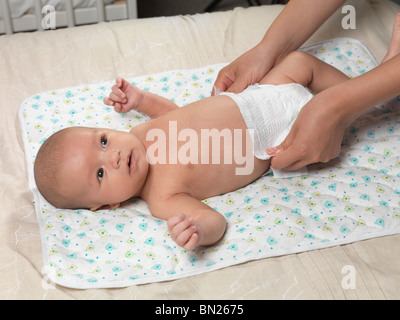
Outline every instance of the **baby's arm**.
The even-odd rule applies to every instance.
[[[104,102],[106,105],[113,106],[115,111],[119,113],[126,113],[133,109],[144,113],[153,118],[158,117],[166,113],[174,110],[178,108],[176,104],[169,100],[163,97],[143,90],[133,85],[128,81],[122,78],[116,78],[116,84],[112,87],[112,91],[108,97],[104,98]]]
[[[299,51],[295,51],[286,56],[281,63],[274,67],[260,82],[260,84],[273,84],[298,83],[316,92],[319,92],[349,79],[344,73],[330,65],[305,52]]]
[[[159,201],[154,205],[149,204],[151,213],[156,217],[161,219],[168,220],[168,226],[172,239],[180,246],[189,251],[193,250],[198,245],[211,245],[218,241],[224,233],[226,228],[226,222],[224,217],[216,211],[212,209],[207,205],[187,194],[180,194],[171,197],[163,201]]]

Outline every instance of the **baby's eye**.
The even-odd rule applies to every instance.
[[[97,178],[99,181],[100,183],[104,175],[104,169],[102,168],[100,168],[97,173]]]
[[[106,147],[107,143],[107,138],[104,136],[102,136],[101,139],[101,145],[104,149]]]

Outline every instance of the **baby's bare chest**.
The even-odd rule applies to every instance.
[[[152,168],[152,176],[150,180],[153,186],[148,189],[150,194],[157,195],[156,198],[162,199],[177,194],[188,194],[197,199],[201,200],[210,197],[215,196],[236,190],[245,186],[262,176],[269,168],[269,161],[262,161],[255,158],[253,162],[245,162],[240,165],[233,163],[222,163],[196,164],[192,163],[184,164],[167,164],[163,165],[159,164]]]

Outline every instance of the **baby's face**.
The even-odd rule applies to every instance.
[[[69,133],[65,146],[66,157],[61,174],[66,175],[64,181],[71,184],[70,187],[77,192],[80,199],[90,210],[95,210],[103,206],[110,208],[115,208],[122,202],[138,194],[142,188],[146,180],[149,165],[146,159],[146,152],[143,145],[137,137],[131,133],[99,128],[91,128],[75,127]]]

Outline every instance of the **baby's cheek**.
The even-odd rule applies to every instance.
[[[127,181],[128,180],[121,177],[119,177],[112,180],[107,187],[108,194],[108,198],[114,202],[121,202],[126,200],[130,198],[130,194],[129,185]]]

